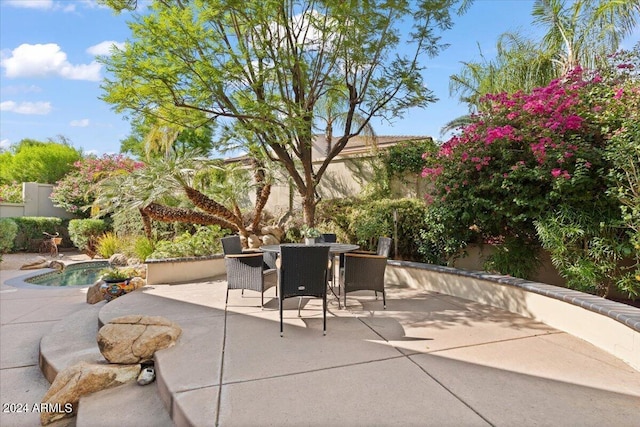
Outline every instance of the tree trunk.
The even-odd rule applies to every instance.
[[[183,208],[169,207],[155,203],[152,203],[141,209],[149,217],[164,222],[176,222],[206,225],[217,225],[235,232],[239,231],[238,227],[235,224],[218,217],[205,213]]]

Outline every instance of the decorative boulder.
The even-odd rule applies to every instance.
[[[253,234],[248,237],[248,248],[251,249],[255,249],[259,248],[262,244],[261,240],[257,235]]]
[[[88,288],[87,291],[86,302],[89,304],[95,304],[99,302],[104,300],[104,296],[101,290],[101,285],[105,282],[99,279],[95,284]]]
[[[112,255],[109,259],[109,264],[112,266],[119,266],[121,267],[128,266],[128,259],[125,255],[120,253],[117,253]]]
[[[112,319],[98,331],[97,343],[100,351],[107,361],[113,363],[124,364],[139,363],[151,360],[156,351],[174,346],[182,331],[179,326],[165,318],[158,316],[129,315]]]
[[[136,290],[146,286],[146,281],[144,278],[140,277],[133,277],[129,282],[129,283],[133,288],[133,290]]]
[[[276,245],[280,244],[280,242],[274,235],[270,234],[265,234],[267,235],[262,236],[262,241],[264,245]]]
[[[60,261],[54,260],[49,263],[48,267],[59,271],[63,271],[65,269],[65,265],[64,263]]]
[[[37,257],[32,259],[27,262],[20,267],[20,270],[25,270],[34,269],[45,268],[48,266],[48,262],[45,257],[39,256]]]
[[[281,241],[285,233],[283,228],[276,226],[266,226],[261,229],[261,233],[264,235],[270,234],[274,236],[279,241]]]
[[[136,380],[141,370],[141,365],[137,364],[131,365],[116,365],[81,362],[66,369],[59,373],[43,398],[42,402],[48,408],[59,408],[60,412],[41,412],[40,417],[41,424],[46,425],[63,418],[71,417],[75,415],[80,397],[88,394]]]

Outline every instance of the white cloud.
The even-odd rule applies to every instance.
[[[4,150],[8,149],[11,144],[9,140],[10,139],[4,139],[0,140],[0,150]]]
[[[53,43],[46,44],[23,44],[12,50],[10,57],[6,58],[3,57],[0,65],[5,68],[5,73],[8,78],[58,76],[68,79],[77,80],[99,81],[102,65],[94,61],[89,64],[74,65],[68,62],[66,53],[62,51],[58,45]]]
[[[54,0],[5,0],[5,4],[11,6],[20,8],[43,9],[54,9]]]
[[[88,127],[90,123],[90,120],[88,119],[82,119],[80,120],[74,120],[70,122],[70,126],[75,127]]]
[[[0,111],[4,111],[11,112],[19,114],[32,115],[45,115],[49,113],[52,109],[50,102],[27,102],[17,103],[14,101],[4,101],[0,103]]]
[[[95,56],[100,55],[107,56],[111,55],[111,50],[113,46],[119,49],[124,49],[125,43],[113,41],[105,41],[90,47],[87,50],[88,53]]]

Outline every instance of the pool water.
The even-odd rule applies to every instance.
[[[56,286],[60,287],[73,286],[84,286],[93,285],[101,276],[100,271],[108,266],[108,261],[101,261],[97,262],[87,262],[68,265],[62,272],[55,271],[32,277],[25,280],[28,283],[45,286]]]

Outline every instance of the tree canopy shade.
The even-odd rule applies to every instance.
[[[196,127],[202,123],[185,122],[193,115],[175,113],[181,109],[198,110],[220,125],[221,145],[250,141],[287,170],[302,199],[306,224],[313,225],[317,200],[316,188],[329,164],[342,150],[351,138],[361,133],[374,118],[393,121],[412,107],[425,107],[436,99],[424,83],[421,74],[423,57],[436,55],[443,47],[438,32],[450,28],[452,11],[462,12],[471,2],[467,0],[373,1],[229,0],[153,0],[149,13],[137,17],[130,25],[133,38],[124,49],[103,60],[113,77],[104,81],[104,100],[113,104],[116,111],[146,116],[151,115],[185,127]],[[314,133],[328,133],[318,127],[322,123],[335,123],[330,114],[340,115],[341,127],[330,130],[335,139],[322,163],[314,166],[311,156]],[[135,0],[104,0],[116,10],[134,6]]]

